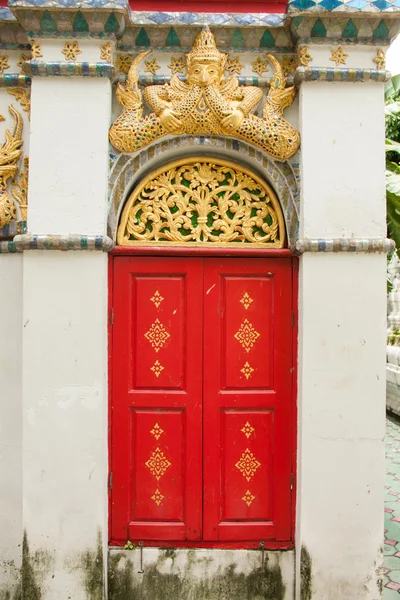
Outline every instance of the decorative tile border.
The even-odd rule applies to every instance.
[[[31,79],[28,75],[17,73],[9,73],[0,75],[0,88],[5,87],[29,87],[31,84]]]
[[[207,13],[185,12],[133,12],[131,19],[132,24],[137,25],[185,25],[198,26],[209,25],[229,27],[252,26],[259,26],[280,27],[285,24],[287,18],[285,14],[263,13],[255,13],[251,14],[241,13]]]
[[[366,0],[289,0],[288,9],[289,14],[300,14],[305,12],[309,13],[341,12],[367,13],[388,12],[392,13],[400,11],[400,0],[374,0],[370,1]]]
[[[0,241],[0,254],[8,254],[21,252],[22,250],[18,249],[13,241]]]
[[[57,9],[74,8],[77,4],[76,0],[9,0],[8,4],[12,8],[26,7],[33,8],[52,8]],[[80,8],[85,9],[106,9],[110,10],[117,9],[128,9],[129,5],[128,0],[81,0],[79,3]]]
[[[114,246],[114,242],[107,236],[79,235],[80,234],[60,235],[45,235],[24,234],[15,236],[13,242],[7,242],[15,245],[16,250],[10,250],[19,252],[29,250],[43,250],[82,251],[91,250],[108,252],[112,250]]]
[[[382,83],[387,82],[390,78],[390,72],[386,70],[371,69],[351,68],[300,67],[299,67],[295,71],[294,81],[295,85],[299,85],[305,81],[340,82],[369,82],[369,81]]]
[[[271,73],[271,78],[252,76],[241,76],[237,75],[237,78],[240,84],[244,86],[254,86],[262,88],[269,88],[272,77]],[[163,85],[168,83],[171,81],[172,75],[139,75],[139,86],[144,87],[150,85]],[[119,72],[117,80],[123,83],[126,83],[126,74],[120,73]],[[286,87],[293,85],[293,76],[286,76]],[[186,82],[186,77],[184,76],[178,76],[181,81]],[[1,79],[0,81],[0,88],[1,86]]]
[[[388,253],[394,249],[395,245],[393,240],[381,238],[338,238],[336,239],[301,239],[296,241],[295,250],[296,254],[302,254],[306,252],[311,252],[315,253],[322,252],[343,252],[366,253]]]
[[[117,74],[117,70],[114,64],[103,62],[90,63],[88,62],[75,62],[59,61],[55,62],[35,61],[25,61],[22,66],[23,71],[28,74],[34,76],[66,76],[99,77],[114,78]]]

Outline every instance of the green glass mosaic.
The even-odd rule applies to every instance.
[[[115,33],[119,31],[119,24],[117,19],[114,13],[111,13],[107,20],[105,24],[104,29],[106,33]]]
[[[350,19],[347,23],[342,33],[342,37],[348,38],[357,37],[358,35],[358,31],[352,19]]]
[[[275,40],[270,30],[266,29],[263,34],[260,40],[260,47],[265,47],[269,48],[275,46]]]
[[[242,33],[239,28],[238,28],[234,30],[234,31],[231,38],[231,46],[236,48],[240,47],[240,48],[245,46],[245,42],[244,37]]]
[[[174,29],[175,28],[170,28],[166,38],[166,46],[181,46],[181,44],[179,38]]]
[[[376,38],[385,38],[389,37],[389,31],[385,21],[381,20],[379,24],[376,28],[373,33],[373,37]]]
[[[150,47],[150,40],[148,35],[144,28],[142,27],[139,32],[136,38],[135,42],[137,46]]]
[[[311,32],[311,37],[325,37],[327,32],[327,30],[324,24],[321,19],[317,19],[317,20],[313,26]]]
[[[78,12],[74,19],[73,24],[73,31],[76,32],[89,32],[89,25],[86,19],[82,13]]]
[[[46,10],[42,17],[40,25],[42,31],[48,33],[52,33],[57,32],[57,25],[50,13]]]

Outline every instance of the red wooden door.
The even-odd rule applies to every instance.
[[[113,540],[197,540],[201,539],[202,492],[202,259],[171,259],[117,257],[114,262],[113,389],[112,412],[112,479],[111,536]]]
[[[204,278],[204,509],[204,539],[225,541],[242,540],[291,540],[291,462],[292,334],[291,259],[257,259],[249,260],[205,259]]]
[[[292,378],[292,259],[143,258],[117,257],[114,261],[113,377],[111,459],[112,481],[111,540],[200,541],[216,542],[276,540],[289,541],[291,536]]]

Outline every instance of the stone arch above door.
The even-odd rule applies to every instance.
[[[285,221],[287,240],[286,245],[293,249],[298,236],[299,210],[299,189],[292,166],[287,162],[276,162],[264,153],[243,142],[226,138],[195,136],[182,136],[161,142],[132,155],[121,154],[117,156],[110,172],[109,187],[108,235],[116,242],[118,226],[125,203],[132,193],[135,186],[153,171],[157,170],[162,166],[185,157],[212,157],[232,162],[251,171],[272,187],[279,201]]]

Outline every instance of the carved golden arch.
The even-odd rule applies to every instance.
[[[117,243],[121,246],[184,244],[200,246],[213,246],[284,248],[286,239],[284,216],[279,202],[273,189],[254,172],[231,161],[208,156],[194,156],[170,162],[150,173],[138,184],[125,203],[117,233]]]

